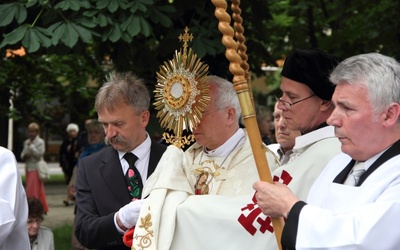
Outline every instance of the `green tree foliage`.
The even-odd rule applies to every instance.
[[[399,56],[400,49],[399,45],[400,39],[399,19],[397,18],[397,14],[400,10],[400,2],[391,0],[371,1],[351,0],[353,1],[341,0],[334,1],[322,0],[318,1],[298,0],[296,1],[272,1],[277,4],[271,4],[277,8],[274,12],[274,29],[279,30],[279,34],[270,29],[269,35],[279,36],[273,41],[278,41],[278,43],[273,43],[274,52],[281,53],[287,51],[286,48],[320,48],[343,58],[362,53],[374,52],[378,52],[395,57]],[[286,42],[279,41],[279,37],[284,37]]]
[[[15,107],[14,118],[22,117],[32,119],[52,120],[56,117],[51,111],[59,110],[79,119],[90,114],[96,89],[86,88],[87,79],[92,78],[101,83],[105,73],[112,69],[132,71],[147,80],[151,89],[155,82],[155,74],[163,62],[171,58],[174,51],[181,46],[178,37],[187,25],[195,37],[191,45],[194,50],[210,67],[210,73],[229,77],[228,64],[218,28],[218,21],[214,15],[215,7],[210,0],[30,0],[4,0],[0,6],[0,53],[3,59],[0,65],[0,110],[3,115],[7,113],[10,89],[15,94]],[[358,0],[349,1],[345,0],[254,0],[241,2],[242,16],[251,73],[262,74],[260,66],[264,61],[271,66],[294,48],[319,48],[344,58],[357,54],[376,51],[398,58],[400,48],[399,44],[400,34],[398,14],[400,7],[400,2],[391,0],[370,1]],[[5,58],[6,49],[19,49],[22,45],[27,49],[27,56],[21,57]],[[53,96],[60,99],[60,108],[54,110]],[[5,120],[2,115],[0,122]]]

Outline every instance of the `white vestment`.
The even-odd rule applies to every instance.
[[[295,144],[292,154],[288,163],[284,164],[273,172],[273,180],[287,185],[298,198],[302,200],[305,200],[312,185],[322,171],[330,160],[341,152],[341,146],[340,142],[334,135],[334,126],[327,126],[314,131],[313,131],[301,136],[296,137]],[[259,245],[263,245],[265,250],[278,249],[278,247],[275,234],[271,233],[270,231],[266,231],[264,238],[259,241]]]
[[[12,250],[10,249],[26,250],[30,250],[30,244],[28,236],[27,222],[28,216],[28,207],[27,200],[18,170],[18,166],[15,157],[12,152],[0,146],[0,250]]]
[[[171,249],[176,250],[190,249],[194,250],[209,249],[236,249],[269,250],[278,248],[270,217],[264,216],[253,198],[254,190],[249,190],[247,195],[234,197],[228,196],[192,196],[179,206],[177,212],[177,223],[174,238]],[[294,193],[303,199],[307,198],[308,192],[314,181],[332,158],[340,153],[340,143],[334,135],[334,127],[328,126],[296,138],[296,144],[290,161],[273,171],[274,179],[287,185],[292,189]]]
[[[314,131],[313,131],[301,136],[296,137],[295,144],[292,154],[288,163],[283,165],[273,172],[273,179],[287,185],[299,199],[304,200],[306,199],[310,188],[321,172],[333,157],[341,153],[341,144],[334,134],[334,126],[327,126]]]
[[[236,222],[240,235],[247,230],[237,221],[243,212],[246,216],[250,210],[242,212],[242,208],[250,202],[254,192],[252,186],[259,178],[248,137],[246,135],[242,146],[235,147],[226,157],[210,157],[206,155],[200,145],[194,144],[184,153],[174,146],[169,146],[167,150],[163,155],[155,171],[148,180],[143,191],[143,198],[150,194],[144,203],[134,232],[132,249],[186,249],[186,242],[182,242],[180,232],[185,232],[187,224],[183,223],[188,215],[200,213],[196,218],[198,225],[196,235],[209,235],[208,229],[210,220],[215,223],[211,216],[213,212],[217,210],[225,216],[235,214],[228,217]],[[208,195],[193,195],[196,191],[196,181],[202,172],[208,172],[207,189]],[[266,151],[267,157],[270,168],[275,169],[279,166],[277,160],[272,152]],[[194,242],[190,249],[213,249],[202,246],[203,241],[198,238],[198,243]],[[228,204],[235,204],[235,208],[229,208]],[[197,210],[203,206],[206,210]],[[229,214],[223,210],[229,209]],[[175,224],[178,228],[174,232]]]
[[[334,179],[345,166],[350,162],[351,158],[345,154],[341,154],[330,162],[311,188],[307,201],[308,205],[304,206],[300,213],[296,245],[296,250],[311,249],[324,249],[351,250],[355,249],[370,250],[393,250],[400,249],[400,233],[399,229],[400,219],[400,156],[395,156],[381,165],[358,187],[333,183]]]

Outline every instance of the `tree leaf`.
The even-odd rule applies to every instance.
[[[27,50],[30,53],[36,52],[40,47],[39,39],[38,38],[34,29],[28,29],[24,38],[22,42],[23,45]]]
[[[0,48],[1,48],[8,44],[11,45],[16,43],[22,40],[29,26],[28,25],[24,25],[17,28],[11,32],[5,35],[5,36],[0,46]]]
[[[51,35],[55,29],[60,25],[63,23],[61,22],[57,22],[51,25],[51,26],[47,28],[47,30]]]
[[[56,4],[54,8],[56,9],[60,9],[64,11],[69,10],[78,11],[82,8],[80,7],[86,8],[90,8],[90,3],[87,1],[65,0]]]
[[[89,9],[91,8],[91,5],[89,1],[85,0],[80,0],[82,1],[79,1],[80,6],[84,8]]]
[[[81,24],[81,25],[89,28],[93,28],[97,25],[94,19],[95,18],[91,18],[81,17],[83,18],[79,18],[75,19],[75,22]]]
[[[55,9],[60,9],[64,11],[70,9],[70,2],[67,0],[63,0],[65,1],[61,1],[54,6]]]
[[[70,9],[76,11],[77,11],[81,8],[81,4],[79,2],[81,1],[69,0],[70,4]]]
[[[61,39],[63,43],[67,46],[71,48],[77,43],[78,39],[79,36],[77,31],[74,29],[73,25],[69,22],[67,23],[66,24],[65,32],[63,35]]]
[[[109,40],[113,42],[114,42],[118,41],[121,37],[121,33],[120,26],[118,25],[114,25],[112,29],[111,34],[109,36]]]
[[[86,10],[88,11],[84,11],[83,14],[84,16],[89,17],[94,17],[98,12],[98,10]]]
[[[50,47],[51,43],[51,41],[49,37],[49,34],[46,29],[39,27],[34,26],[34,27],[31,28],[34,33],[35,31],[36,36],[37,36],[40,43],[42,45],[47,48]]]
[[[130,34],[126,32],[122,32],[121,37],[126,43],[131,43],[132,41],[132,36],[130,36]]]
[[[14,17],[18,9],[17,5],[15,4],[11,4],[13,5],[8,5],[8,7],[3,9],[4,10],[0,10],[1,11],[0,26],[6,26],[10,24],[14,19]]]
[[[150,32],[151,28],[149,24],[144,18],[140,17],[140,21],[141,33],[147,37],[149,36],[151,31]]]
[[[75,28],[78,33],[79,36],[83,42],[88,43],[90,42],[92,38],[92,34],[91,33],[88,29],[84,28],[81,26],[75,23],[71,23],[71,25]]]
[[[15,16],[17,20],[18,24],[20,24],[26,20],[27,15],[27,11],[25,6],[23,5],[18,5],[17,11]]]
[[[146,12],[147,8],[146,5],[145,5],[138,1],[134,1],[134,3],[130,9],[130,10],[132,13],[133,14],[135,13],[139,10],[143,12]]]
[[[100,0],[96,1],[96,8],[100,10],[102,10],[106,8],[110,3],[110,0]]]
[[[107,8],[111,13],[114,13],[119,7],[118,2],[116,1],[111,1],[109,5],[108,4]]]
[[[135,16],[134,15],[131,25],[128,26],[127,30],[129,34],[133,37],[137,35],[137,33],[138,35],[141,29],[140,26],[140,21],[139,17]]]
[[[121,29],[122,31],[126,31],[133,21],[133,17],[132,15],[128,17],[121,25]]]
[[[27,4],[25,4],[27,8],[29,8],[35,5],[36,5],[38,0],[30,0],[25,3]]]
[[[97,18],[97,23],[98,23],[100,27],[105,27],[107,24],[107,20],[105,15],[101,13],[100,12]]]
[[[66,24],[64,23],[60,23],[56,28],[53,33],[53,35],[51,40],[53,45],[58,45],[61,40],[65,32],[66,26]]]

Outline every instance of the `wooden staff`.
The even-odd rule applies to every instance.
[[[245,39],[243,35],[242,19],[240,16],[241,11],[239,7],[240,0],[232,0],[231,8],[233,12],[234,22],[234,27],[236,31],[236,38],[239,42],[234,41],[234,29],[230,26],[231,18],[227,11],[227,4],[226,0],[211,0],[216,7],[215,14],[219,21],[218,28],[223,35],[222,38],[222,42],[226,48],[226,58],[230,61],[229,70],[234,75],[233,80],[234,87],[239,99],[245,124],[248,134],[260,179],[262,181],[273,183],[271,175],[262,142],[255,114],[254,104],[251,99],[252,97],[249,85],[249,76],[245,69],[248,68],[246,52],[246,48],[244,44]],[[282,249],[281,242],[281,238],[283,227],[283,218],[271,218],[277,242],[280,250]],[[239,48],[239,53],[237,52]]]

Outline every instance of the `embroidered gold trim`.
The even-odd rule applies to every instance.
[[[152,229],[151,229],[153,225],[151,213],[150,212],[143,218],[142,216],[140,219],[140,223],[137,227],[143,228],[146,232],[147,233],[141,236],[139,235],[134,236],[133,239],[135,241],[139,241],[139,243],[135,244],[140,248],[136,249],[136,248],[132,246],[132,250],[142,250],[150,247],[153,243],[152,238],[154,238],[154,234]]]

